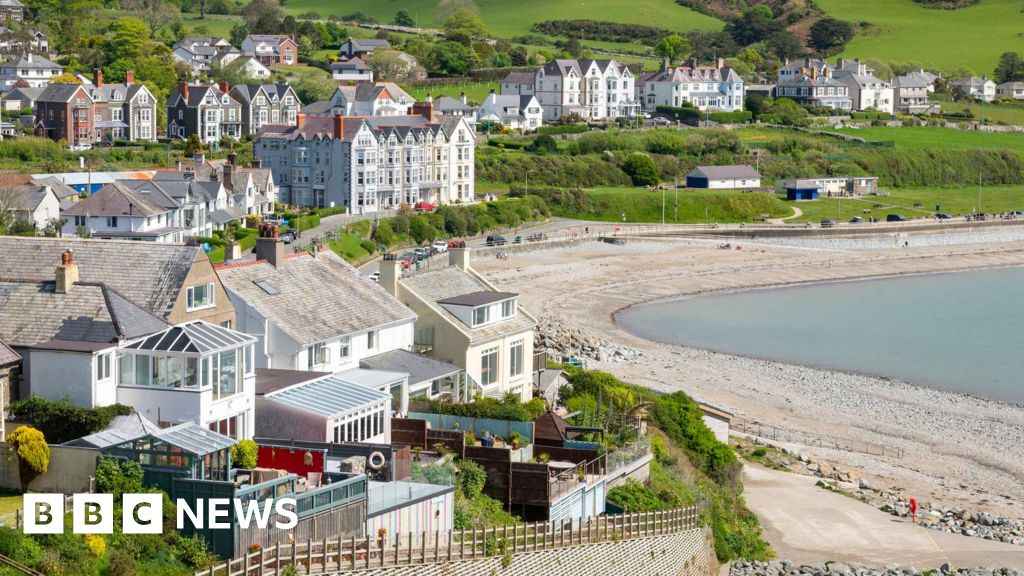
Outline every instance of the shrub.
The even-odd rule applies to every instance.
[[[566,124],[564,125],[558,125],[542,126],[537,129],[537,135],[543,135],[579,134],[589,132],[589,128],[586,124],[578,125]]]
[[[640,153],[632,153],[626,159],[623,164],[622,168],[625,173],[631,177],[634,186],[644,186],[655,185],[659,183],[660,179],[658,168],[650,156]]]
[[[257,467],[258,451],[258,445],[252,440],[241,440],[231,448],[231,456],[236,468],[247,469],[253,469]]]
[[[50,442],[63,443],[99,431],[108,425],[114,416],[131,414],[133,410],[128,406],[117,404],[93,409],[89,409],[72,405],[69,400],[51,401],[38,396],[34,396],[28,399],[12,403],[8,409],[19,420],[25,421],[41,431]]]
[[[20,426],[7,436],[7,443],[18,459],[19,465],[19,478],[22,492],[26,492],[31,481],[47,471],[50,458],[50,450],[45,437],[42,432],[29,426]]]
[[[373,238],[385,246],[389,246],[393,244],[395,239],[392,227],[388,220],[383,220],[378,223],[376,228],[373,233]]]
[[[558,149],[558,144],[552,136],[547,134],[540,134],[533,139],[529,146],[530,150],[537,152],[556,152]]]
[[[471,498],[482,493],[487,480],[487,473],[485,469],[474,461],[468,460],[461,460],[458,464],[458,487],[462,494],[467,498]]]
[[[115,501],[120,501],[123,494],[144,492],[143,482],[144,472],[139,462],[131,460],[109,457],[100,458],[95,474],[96,485],[99,492],[114,494]]]
[[[543,398],[535,398],[524,403],[509,399],[501,400],[493,398],[482,398],[468,403],[453,403],[437,400],[425,400],[427,411],[431,413],[466,417],[527,422],[531,422],[544,413],[546,407]]]
[[[625,484],[611,489],[608,494],[608,499],[625,508],[630,512],[636,512],[661,510],[679,507],[685,504],[670,492],[657,492],[630,478]]]
[[[42,556],[42,551],[39,545],[35,540],[19,531],[6,526],[0,526],[0,554],[8,557],[27,565],[35,565]]]
[[[195,569],[201,570],[210,566],[214,559],[214,557],[208,549],[204,540],[198,535],[179,538],[173,545],[173,553],[176,558]]]
[[[95,534],[86,534],[83,538],[86,546],[92,556],[99,558],[105,555],[107,547],[106,542],[102,536]]]

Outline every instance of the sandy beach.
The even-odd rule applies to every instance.
[[[742,417],[793,430],[871,442],[903,450],[902,458],[809,447],[800,450],[818,459],[861,471],[880,486],[901,488],[921,500],[987,511],[1016,518],[1024,517],[1024,408],[910,385],[885,379],[736,356],[649,341],[626,332],[613,321],[615,312],[636,304],[717,292],[807,283],[1024,265],[1024,242],[1012,237],[1008,241],[976,243],[968,234],[952,242],[928,242],[900,249],[860,249],[833,243],[828,249],[805,245],[789,246],[741,241],[742,250],[719,250],[717,239],[629,240],[624,246],[589,241],[575,246],[525,252],[503,261],[480,255],[472,265],[501,288],[520,293],[521,303],[550,326],[579,330],[583,336],[601,340],[608,346],[642,351],[643,355],[628,354],[590,362],[589,367],[612,372],[623,379],[661,390],[683,390],[697,399],[721,406]]]

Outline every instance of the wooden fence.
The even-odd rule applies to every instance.
[[[582,522],[552,523],[545,521],[469,530],[399,535],[368,535],[361,539],[354,537],[298,542],[257,550],[198,572],[195,576],[276,576],[293,564],[301,575],[317,575],[377,568],[457,561],[656,536],[698,528],[698,507],[680,509],[599,516]]]

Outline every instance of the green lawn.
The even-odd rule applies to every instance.
[[[672,0],[635,0],[631,3],[617,0],[564,0],[553,2],[546,0],[477,0],[481,15],[491,35],[506,38],[529,33],[532,24],[543,20],[583,18],[649,25],[679,31],[698,29],[721,29],[723,22],[677,4]],[[438,4],[436,0],[394,0],[387,2],[367,3],[360,0],[290,0],[285,8],[291,12],[297,14],[313,10],[324,16],[349,14],[360,11],[382,22],[391,22],[398,10],[405,9],[422,27],[435,27],[434,16]]]
[[[1024,43],[1019,34],[1024,22],[1021,11],[1022,5],[1018,0],[983,0],[972,6],[956,10],[927,9],[911,0],[819,0],[816,4],[831,16],[856,23],[867,21],[875,27],[866,35],[859,35],[846,45],[841,57],[901,62],[913,61],[939,69],[966,66],[972,69],[979,75],[992,73],[999,57],[1003,52],[1024,49]]]
[[[421,100],[429,93],[435,98],[446,96],[458,98],[461,92],[465,92],[468,100],[480,103],[486,98],[490,90],[498,91],[500,82],[462,82],[439,86],[433,86],[415,87],[403,86],[404,89],[417,100]]]
[[[964,101],[954,102],[945,94],[933,99],[941,104],[944,111],[958,113],[965,109],[969,109],[973,114],[975,119],[983,118],[986,123],[1003,123],[1013,125],[1024,125],[1024,105],[1017,103],[990,103],[982,104],[972,101]]]
[[[243,22],[240,16],[218,15],[207,15],[205,19],[199,19],[197,15],[187,14],[183,14],[182,18],[185,29],[188,35],[193,36],[197,35],[205,29],[209,35],[224,37],[229,39],[231,30],[235,26]]]
[[[765,213],[773,217],[784,217],[793,213],[786,204],[771,194],[729,191],[702,191],[679,189],[678,220],[675,219],[675,192],[671,190],[664,191],[665,223],[703,223],[707,221],[723,223],[748,222]],[[555,205],[550,206],[554,215],[576,219],[621,222],[623,213],[627,223],[662,223],[663,191],[651,191],[644,188],[618,188],[610,187],[588,190],[588,196],[598,207],[592,211],[567,210]]]
[[[1024,146],[1024,133],[991,133],[934,127],[869,127],[867,128],[843,128],[835,131],[875,141],[893,141],[897,147],[922,148],[959,148],[972,149],[976,148],[1019,149]]]
[[[17,510],[22,509],[23,499],[21,494],[14,491],[4,489],[0,491],[0,517],[12,514]],[[14,522],[14,518],[13,517],[6,519],[12,526]]]
[[[898,214],[915,218],[934,215],[936,206],[941,204],[941,212],[953,215],[964,215],[974,212],[978,204],[978,189],[974,187],[960,188],[916,188],[892,189],[890,195],[850,199],[823,198],[807,202],[782,202],[788,206],[799,208],[804,214],[800,217],[790,220],[790,222],[819,222],[825,219],[847,221],[856,215],[866,219],[873,216],[884,220],[887,214]],[[981,193],[981,209],[986,212],[996,212],[1024,210],[1024,186],[983,186]],[[882,208],[874,208],[874,204],[880,204]]]

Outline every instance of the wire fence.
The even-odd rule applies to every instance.
[[[889,457],[903,458],[903,448],[823,434],[807,432],[783,428],[773,425],[748,420],[735,416],[729,425],[732,429],[746,434],[765,439],[817,447]]]

